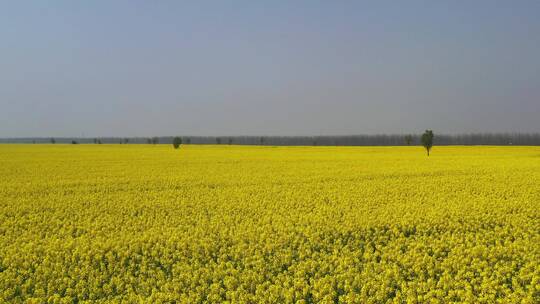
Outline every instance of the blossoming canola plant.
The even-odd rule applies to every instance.
[[[158,145],[0,145],[0,302],[21,303],[433,303],[452,302],[485,303],[505,302],[540,303],[540,147],[438,147],[429,159],[419,147],[284,147],[184,146],[178,150]]]

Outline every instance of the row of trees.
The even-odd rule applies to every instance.
[[[433,145],[434,134],[432,130],[427,130],[422,134],[421,138],[421,142],[427,152],[428,157],[431,149]],[[173,138],[173,148],[178,149],[182,143],[182,138],[177,136]],[[406,141],[408,145],[410,145],[412,141],[412,135],[406,135],[405,137],[405,141]],[[221,144],[221,140],[219,137],[215,139],[217,144]],[[260,139],[261,145],[264,141],[264,139],[262,136]],[[229,138],[228,144],[232,144],[232,138]]]
[[[221,136],[217,137],[205,136],[181,136],[182,144],[225,144],[248,145],[269,145],[276,146],[287,145],[291,146],[310,145],[337,146],[388,146],[421,145],[421,134],[402,134],[386,135],[361,135],[339,136]],[[436,134],[436,145],[540,145],[540,133],[509,133],[503,134],[486,133],[482,134],[464,134],[452,135]],[[162,136],[160,137],[132,137],[128,138],[112,137],[90,138],[14,138],[0,139],[0,143],[70,143],[74,141],[81,144],[97,143],[110,144],[172,144],[175,136]]]
[[[432,130],[427,130],[422,134],[421,138],[421,142],[427,152],[428,157],[429,156],[431,148],[432,148],[433,144],[434,135]],[[180,147],[182,143],[182,138],[177,136],[173,138],[173,147],[176,149],[180,148]],[[408,145],[410,145],[412,140],[412,135],[406,135],[405,137],[405,141],[406,141]],[[216,141],[217,144],[221,144],[221,139],[217,136]],[[232,138],[229,138],[228,144],[232,144]],[[262,136],[260,139],[261,143],[264,142],[264,138]]]
[[[432,130],[427,130],[420,136],[420,141],[422,145],[426,150],[428,157],[430,154],[430,150],[432,149],[434,141],[434,134]],[[173,148],[179,149],[183,141],[181,137],[177,136],[172,139]],[[414,141],[414,136],[410,134],[403,137],[404,142],[408,145],[411,145]],[[153,137],[147,139],[147,144],[159,144],[159,137]],[[259,144],[263,145],[265,142],[265,137],[259,137]],[[221,137],[216,137],[215,140],[218,145],[222,143]],[[94,138],[94,144],[102,144],[101,140],[97,138]],[[227,141],[229,145],[233,144],[233,138],[229,136]],[[129,143],[129,139],[126,138],[122,141],[120,141],[120,144],[124,143],[125,144]],[[186,142],[191,144],[191,139],[187,137]],[[54,138],[51,138],[51,144],[56,142]],[[317,141],[314,139],[313,145],[317,146]],[[72,140],[72,144],[77,144],[76,140]],[[35,143],[35,139],[33,142]]]
[[[180,137],[183,143],[188,144],[220,144],[253,145],[292,146],[386,146],[420,145],[424,145],[423,134],[391,135],[386,135],[362,135],[340,136],[232,136],[216,137],[204,136]],[[439,145],[540,145],[540,134],[535,133],[531,134],[516,133],[514,134],[473,134],[451,135],[437,135],[436,144]],[[162,137],[158,138],[149,139],[148,142],[154,144],[158,143],[169,144],[173,142],[174,137]],[[431,132],[432,142],[434,137],[431,130],[426,130]]]

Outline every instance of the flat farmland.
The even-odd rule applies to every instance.
[[[540,303],[540,147],[453,146],[434,147],[429,158],[421,147],[285,147],[218,145],[184,145],[176,151],[171,145],[0,145],[0,303],[442,303],[457,302],[480,303]]]

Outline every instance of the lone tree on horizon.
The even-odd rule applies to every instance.
[[[182,139],[180,137],[176,136],[177,137],[174,137],[173,141],[173,145],[175,149],[178,149],[182,143]]]
[[[422,136],[421,139],[422,144],[425,148],[428,156],[430,155],[430,151],[433,145],[433,141],[434,135],[432,130],[426,130]]]

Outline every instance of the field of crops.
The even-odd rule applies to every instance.
[[[474,303],[540,303],[540,147],[435,147],[429,158],[420,147],[295,147],[185,146],[176,151],[169,145],[0,145],[0,303],[21,303],[435,303],[463,302]]]

